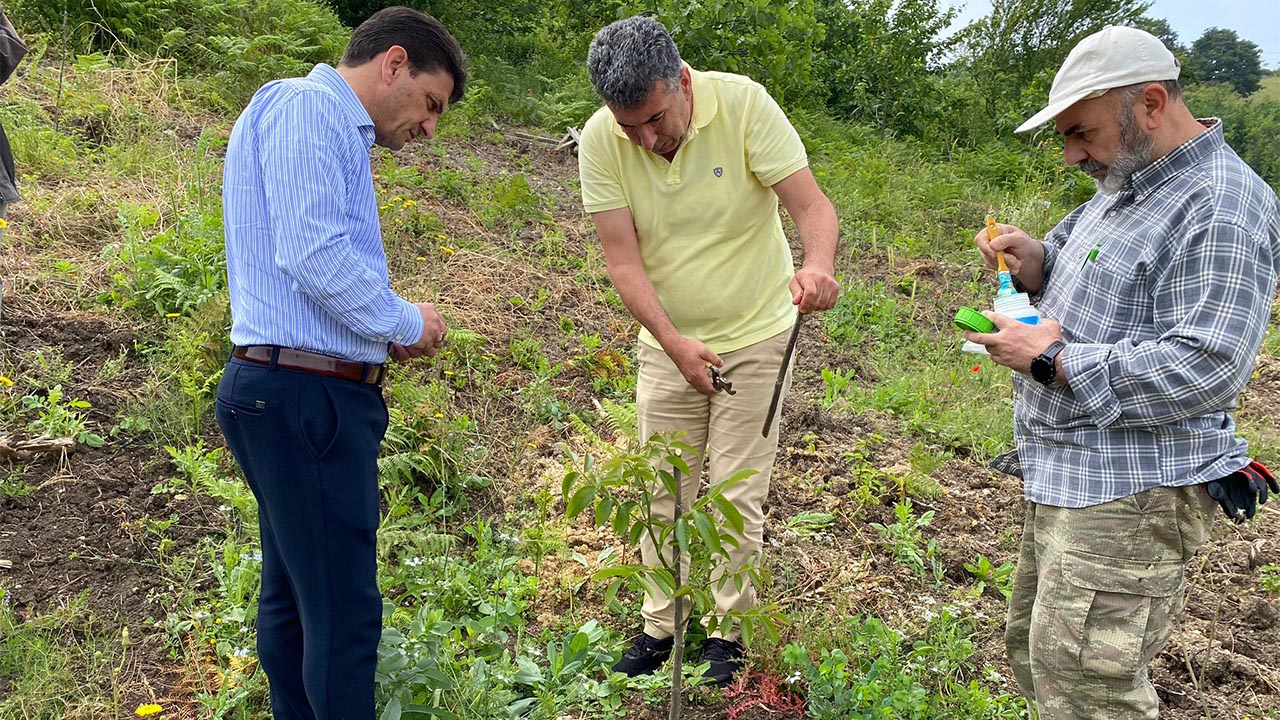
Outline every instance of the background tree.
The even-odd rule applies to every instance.
[[[744,74],[766,86],[780,102],[793,102],[815,96],[814,58],[816,45],[824,38],[824,27],[815,19],[815,0],[795,0],[781,4],[770,0],[682,0],[658,3],[646,1],[625,3],[621,18],[634,13],[652,15],[668,29],[680,50],[682,58],[695,68]]]
[[[991,115],[1000,110],[1013,110],[1018,114],[1030,113],[1042,105],[1056,70],[1069,52],[1080,40],[1108,25],[1126,24],[1140,17],[1150,5],[1140,0],[994,0],[991,14],[966,28],[964,39],[975,77],[986,91]]]
[[[1248,95],[1259,89],[1262,73],[1260,48],[1253,42],[1239,38],[1234,29],[1210,28],[1193,44],[1188,59],[1188,65],[1197,81],[1208,83],[1221,83],[1231,85],[1239,95]]]
[[[948,112],[941,80],[936,72],[955,41],[940,38],[954,19],[955,10],[939,8],[938,0],[820,0],[817,18],[828,28],[820,47],[818,72],[827,92],[827,105],[839,115],[874,125],[883,133],[888,129],[915,135],[922,134],[928,125]]]
[[[1160,18],[1155,18],[1144,15],[1133,20],[1129,25],[1147,32],[1155,36],[1177,57],[1186,56],[1187,48],[1180,43],[1178,34],[1172,28],[1166,19]]]

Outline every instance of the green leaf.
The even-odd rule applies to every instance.
[[[400,720],[402,713],[402,705],[399,697],[394,696],[389,699],[380,716],[380,720]]]
[[[616,565],[600,569],[591,575],[593,580],[603,580],[615,577],[629,577],[634,575],[639,572],[647,571],[647,567],[643,565],[629,564],[627,565]]]
[[[731,501],[721,495],[717,495],[713,500],[722,517],[725,524],[736,533],[743,534],[745,526],[745,521],[741,513]]]
[[[683,518],[677,520],[675,528],[676,543],[682,553],[687,553],[689,548],[689,530],[687,521]]]
[[[595,511],[595,524],[598,526],[604,526],[609,524],[609,520],[615,506],[614,500],[610,497],[605,496],[596,506]]]
[[[694,523],[699,536],[706,547],[713,555],[718,556],[724,555],[724,551],[712,519],[706,513],[698,513],[694,515]]]
[[[596,488],[592,485],[587,485],[578,489],[574,494],[567,505],[566,513],[569,518],[575,518],[587,507],[591,504],[596,495]]]
[[[569,498],[575,484],[582,478],[582,474],[575,470],[567,473],[564,478],[562,484],[562,498]]]

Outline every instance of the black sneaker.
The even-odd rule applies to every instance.
[[[613,667],[613,671],[623,673],[631,677],[651,673],[662,665],[671,654],[674,638],[657,639],[642,632],[634,640],[634,644]]]
[[[705,640],[704,645],[703,662],[710,662],[709,668],[704,672],[703,677],[709,679],[714,686],[723,686],[729,684],[736,672],[742,668],[743,662],[744,648],[739,642],[712,637]]]

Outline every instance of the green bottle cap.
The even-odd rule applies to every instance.
[[[954,320],[955,325],[961,329],[966,330],[983,333],[988,333],[993,331],[997,328],[993,322],[980,313],[969,308],[962,307],[957,310]]]

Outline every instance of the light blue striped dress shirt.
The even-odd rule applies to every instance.
[[[236,345],[278,345],[362,362],[385,363],[389,343],[416,344],[424,328],[418,309],[390,288],[369,158],[374,139],[373,121],[351,88],[332,66],[321,64],[306,77],[274,81],[259,90],[236,122],[226,152],[223,189],[225,234],[232,317],[231,341]]]

